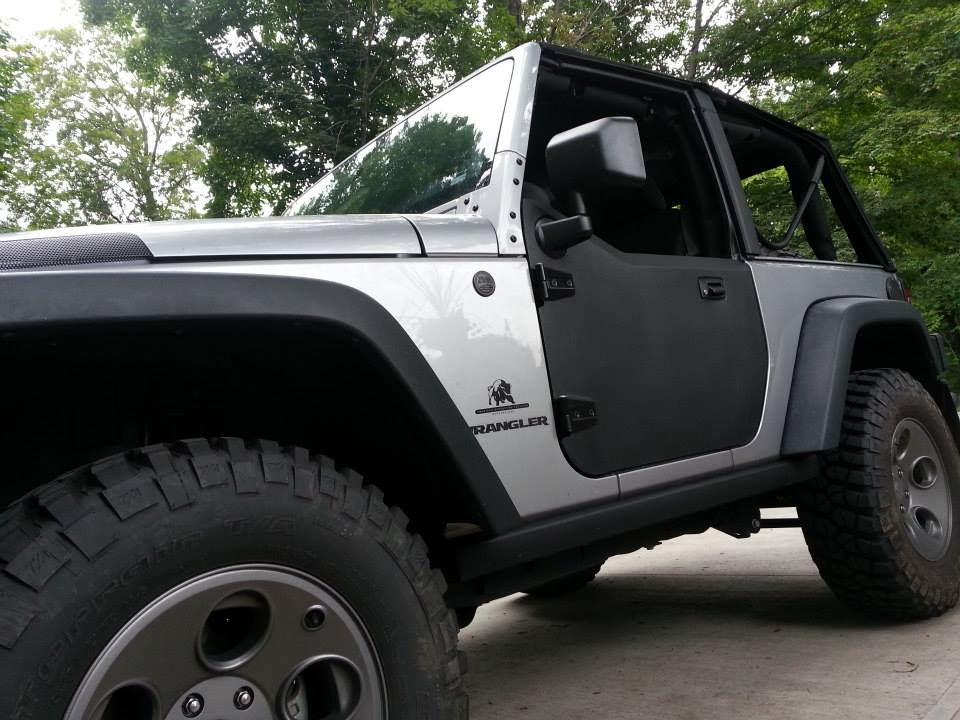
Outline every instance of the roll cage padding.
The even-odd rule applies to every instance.
[[[465,483],[464,493],[482,515],[488,529],[496,535],[523,524],[513,503],[453,401],[411,338],[387,310],[369,296],[347,286],[323,280],[267,276],[194,272],[135,272],[107,269],[74,273],[53,271],[0,275],[0,332],[22,329],[67,327],[75,325],[188,321],[284,320],[330,326],[346,331],[373,351],[418,406],[432,433],[444,445]]]
[[[856,297],[840,297],[821,301],[810,306],[805,315],[800,338],[780,454],[789,456],[834,449],[839,443],[848,381],[853,365],[858,337],[863,330],[884,328],[908,341],[912,367],[902,369],[912,372],[938,402],[955,437],[960,430],[955,411],[951,417],[945,406],[950,394],[938,377],[943,369],[942,360],[933,353],[930,337],[920,313],[914,306],[902,301]],[[898,367],[892,357],[887,361],[882,354],[874,360],[874,367]]]

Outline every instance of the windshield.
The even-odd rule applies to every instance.
[[[490,166],[495,151],[514,61],[507,58],[437,98],[365,146],[325,176],[291,205],[287,215],[370,213],[417,213],[433,209],[474,189]]]

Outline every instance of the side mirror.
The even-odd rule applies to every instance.
[[[566,200],[572,216],[539,225],[537,229],[538,242],[547,252],[561,252],[592,236],[592,228],[583,196],[583,192],[607,189],[643,187],[647,179],[641,143],[636,121],[629,117],[608,117],[582,125],[555,135],[549,142],[546,149],[546,167],[551,188]]]

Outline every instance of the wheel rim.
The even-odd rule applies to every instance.
[[[943,557],[949,545],[952,531],[952,509],[950,485],[941,455],[929,433],[918,421],[908,418],[900,421],[894,431],[891,443],[892,475],[896,497],[895,501],[902,525],[913,547],[927,560],[936,561]]]
[[[193,578],[159,597],[132,619],[110,642],[84,677],[65,715],[65,720],[346,720],[387,717],[384,685],[380,661],[368,633],[348,603],[320,580],[291,569],[264,565],[225,568]]]

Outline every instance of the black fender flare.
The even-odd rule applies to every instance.
[[[349,332],[357,340],[367,344],[415,400],[433,433],[444,445],[466,485],[465,492],[482,514],[489,530],[498,535],[522,524],[519,514],[491,464],[444,387],[408,334],[388,311],[368,295],[348,286],[324,280],[249,274],[227,274],[214,272],[118,268],[77,271],[46,271],[0,275],[0,332],[94,324],[167,322],[181,320],[281,320],[332,325]]]
[[[781,455],[792,456],[836,448],[839,442],[849,374],[855,369],[855,354],[858,338],[864,330],[872,329],[890,332],[909,344],[909,367],[901,367],[906,363],[893,359],[896,354],[903,355],[904,348],[891,349],[889,365],[886,360],[874,367],[899,367],[914,374],[938,402],[956,439],[960,434],[960,427],[955,410],[947,411],[953,406],[948,389],[939,379],[945,365],[942,350],[927,330],[920,312],[912,305],[903,301],[860,297],[840,297],[820,301],[810,306],[805,315],[800,336],[781,448]]]

